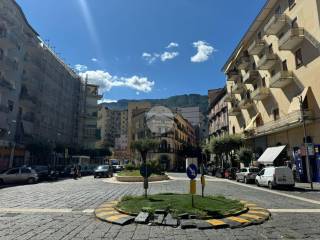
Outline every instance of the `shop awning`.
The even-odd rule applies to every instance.
[[[266,165],[269,164],[273,164],[274,160],[279,156],[281,152],[285,149],[286,145],[284,145],[282,146],[270,147],[265,150],[263,154],[262,154],[258,160],[258,163]]]
[[[259,115],[261,114],[259,113],[257,113],[251,120],[249,124],[247,126],[244,131],[248,131],[252,129],[253,129],[254,125],[254,123]]]
[[[288,111],[288,113],[293,113],[291,112],[299,111],[300,109],[300,103],[299,98],[302,97],[302,101],[304,101],[307,96],[308,93],[310,89],[310,87],[306,87],[302,92],[301,94],[296,97],[293,98],[291,103],[290,104]]]

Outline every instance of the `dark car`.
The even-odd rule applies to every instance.
[[[225,172],[225,178],[227,178],[231,180],[236,180],[236,173],[238,172],[238,168],[234,167],[230,168],[228,168]]]
[[[112,165],[113,171],[115,172],[119,172],[123,170],[125,168],[121,165]]]
[[[51,167],[44,165],[35,165],[30,167],[35,170],[38,175],[39,179],[39,181],[46,180],[56,180],[58,177],[58,172],[52,169],[49,168]]]
[[[112,177],[113,175],[113,168],[111,166],[107,165],[101,165],[97,167],[94,171],[94,178],[101,177]]]

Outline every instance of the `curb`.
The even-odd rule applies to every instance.
[[[216,229],[231,228],[229,229],[248,227],[246,226],[262,224],[271,217],[271,213],[267,209],[260,207],[253,203],[245,201],[240,201],[246,209],[246,211],[240,211],[238,214],[220,219],[212,219],[202,220],[201,219],[202,223],[208,224],[206,228],[197,227],[200,229],[206,229],[211,228]],[[112,224],[123,225],[129,224],[134,222],[135,217],[121,210],[116,207],[118,201],[108,201],[100,206],[94,211],[95,215],[99,220],[107,222]]]

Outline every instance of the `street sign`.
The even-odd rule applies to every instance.
[[[142,177],[146,178],[150,177],[152,173],[151,169],[149,165],[142,164],[140,168],[140,172],[141,176],[144,176]]]
[[[187,169],[187,176],[192,180],[196,178],[197,176],[197,168],[195,164],[190,164]]]

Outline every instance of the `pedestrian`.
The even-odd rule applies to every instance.
[[[78,174],[78,169],[76,165],[74,165],[73,172],[73,177],[76,181],[77,180]]]
[[[81,178],[81,165],[79,165],[78,168],[78,177]]]

